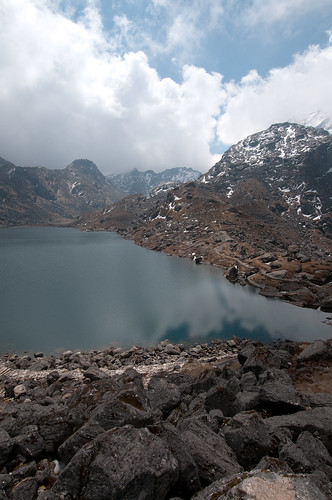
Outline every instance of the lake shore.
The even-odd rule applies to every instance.
[[[228,340],[214,340],[207,344],[185,345],[162,341],[156,347],[123,349],[114,347],[99,351],[79,352],[66,351],[58,357],[45,355],[40,352],[23,356],[12,354],[2,356],[0,363],[0,447],[1,451],[0,482],[4,498],[54,499],[61,498],[140,498],[156,498],[241,499],[244,492],[254,491],[255,499],[272,487],[275,499],[284,498],[285,491],[309,499],[329,499],[332,492],[332,341],[316,341],[310,344],[285,340],[269,345],[235,337]]]

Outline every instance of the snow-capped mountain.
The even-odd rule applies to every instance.
[[[310,126],[318,128],[322,128],[326,130],[331,134],[332,132],[332,117],[321,111],[317,111],[310,114],[299,121],[299,123],[306,126]]]
[[[289,209],[295,210],[298,215],[314,220],[319,220],[323,214],[331,210],[332,174],[332,136],[323,129],[288,123],[273,125],[264,131],[250,136],[233,146],[224,154],[219,162],[204,176],[200,178],[199,182],[205,184],[212,183],[220,192],[225,194],[233,204],[243,204],[243,196],[248,197],[250,192],[245,193],[245,185],[249,191],[248,183],[254,179],[261,183],[261,190],[264,186],[269,192],[270,208],[277,200],[279,211],[281,215],[287,214]],[[252,192],[253,196],[257,199],[259,193]]]
[[[123,191],[130,194],[134,194],[138,193],[147,194],[151,193],[153,190],[159,186],[169,185],[171,187],[195,180],[201,175],[201,172],[192,169],[190,168],[181,167],[168,169],[161,172],[157,173],[152,170],[142,172],[135,169],[122,174],[112,174],[108,176],[108,178],[114,186]]]

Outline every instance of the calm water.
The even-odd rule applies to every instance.
[[[13,228],[0,231],[0,352],[11,350],[21,353],[25,350],[51,352],[59,350],[101,348],[111,345],[153,345],[166,338],[176,341],[208,340],[213,337],[228,338],[234,335],[268,341],[284,337],[301,340],[332,337],[332,327],[322,322],[330,315],[317,311],[301,309],[276,300],[261,297],[251,288],[231,284],[223,278],[221,269],[206,265],[198,266],[191,262],[141,248],[113,233],[86,233],[66,228]]]

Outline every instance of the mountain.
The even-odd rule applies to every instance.
[[[167,169],[159,173],[157,173],[152,170],[141,172],[136,169],[132,169],[131,171],[121,174],[112,174],[106,177],[119,189],[128,194],[136,194],[140,193],[144,194],[148,194],[159,187],[166,187],[167,189],[183,183],[195,180],[201,175],[201,172],[189,168],[181,167],[179,168],[175,168]]]
[[[55,170],[50,170],[43,167],[22,167],[16,166],[8,161],[0,158],[0,226],[28,224],[59,224],[73,219],[84,212],[95,209],[99,209],[118,200],[123,196],[99,170],[94,163],[88,160],[76,160],[63,169]]]
[[[322,128],[326,130],[330,133],[332,133],[332,120],[331,116],[330,116],[325,113],[321,111],[311,113],[300,121],[301,124],[306,126],[310,126],[318,128]]]
[[[332,136],[325,130],[288,123],[273,125],[266,130],[248,137],[225,152],[218,163],[198,179],[152,197],[132,195],[115,204],[110,210],[85,219],[83,223],[94,229],[105,229],[116,230],[146,247],[185,257],[196,257],[228,269],[228,276],[231,280],[254,285],[265,295],[282,297],[299,305],[332,309],[332,260],[331,253],[332,219],[331,214],[332,170]]]

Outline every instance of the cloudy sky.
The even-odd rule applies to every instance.
[[[104,174],[128,170],[132,168],[161,170],[184,165],[206,172],[231,144],[274,123],[289,120],[299,121],[318,110],[332,117],[332,0],[0,0],[0,156],[22,166],[42,165],[49,168],[63,168],[76,158],[87,158],[95,162]]]

